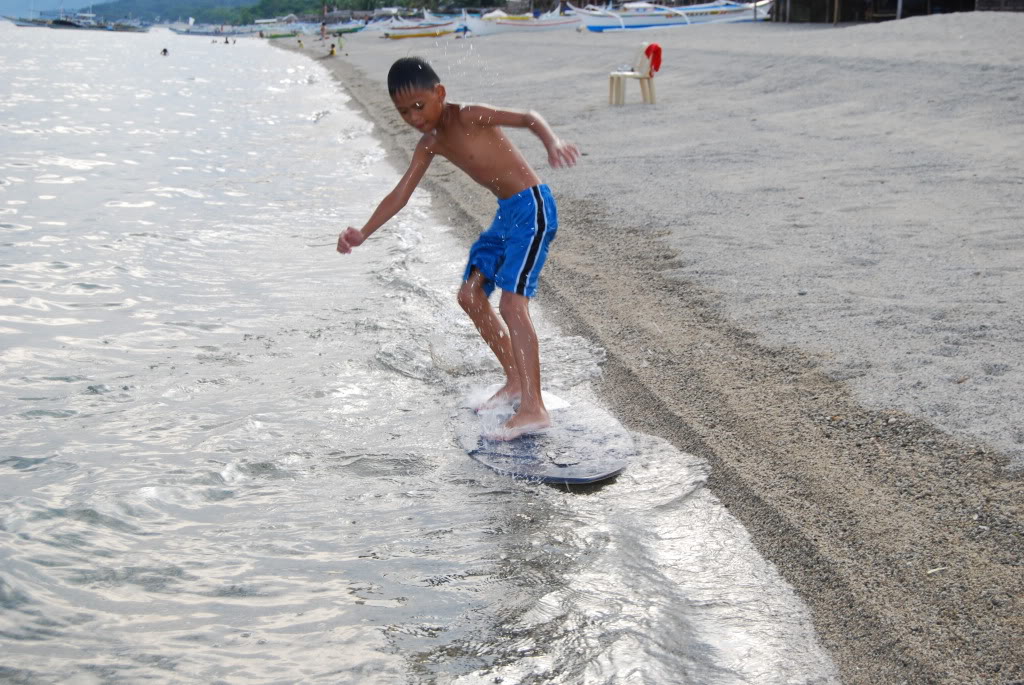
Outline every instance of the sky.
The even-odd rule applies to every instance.
[[[37,12],[42,9],[58,9],[62,4],[61,0],[0,0],[0,16],[5,16],[28,17],[32,9],[36,11],[31,15],[35,17]],[[83,6],[87,7],[90,3],[86,0],[64,0],[63,4],[65,9],[69,11]]]

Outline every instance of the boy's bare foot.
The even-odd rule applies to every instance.
[[[518,389],[512,388],[507,384],[490,398],[475,409],[476,413],[484,413],[504,408],[512,407],[521,400],[521,394]]]
[[[487,439],[499,441],[510,441],[526,435],[541,432],[552,425],[547,411],[541,410],[534,413],[525,414],[521,411],[517,413],[504,424],[492,433],[485,435]]]

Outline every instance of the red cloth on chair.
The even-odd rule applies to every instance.
[[[662,59],[662,49],[659,43],[651,43],[645,50],[645,55],[649,58],[651,67],[649,76],[653,76],[654,73],[660,70]]]

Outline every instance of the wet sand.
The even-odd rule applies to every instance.
[[[609,351],[601,393],[628,428],[660,436],[713,464],[709,485],[807,602],[820,637],[847,683],[1008,683],[1024,680],[1024,370],[1024,72],[1024,15],[974,12],[844,28],[745,24],[606,35],[575,33],[388,41],[368,33],[346,37],[339,57],[321,60],[374,122],[397,167],[403,169],[419,135],[399,120],[383,85],[392,60],[413,53],[432,61],[454,100],[540,110],[560,135],[579,144],[585,156],[572,170],[549,170],[541,144],[519,130],[512,134],[558,197],[561,226],[537,301],[567,332],[585,335]],[[440,159],[426,175],[438,211],[469,243],[493,214],[494,199]],[[661,42],[665,56],[654,106],[643,106],[632,82],[623,108],[607,105],[607,72],[629,61],[641,40]],[[320,59],[328,48],[307,36],[305,53]],[[296,50],[294,39],[274,42]]]

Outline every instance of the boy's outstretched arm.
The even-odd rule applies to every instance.
[[[557,136],[543,117],[537,111],[523,111],[500,109],[484,105],[469,105],[461,107],[460,114],[464,122],[479,125],[526,128],[535,134],[543,143],[548,153],[549,163],[556,168],[572,166],[577,162],[580,154],[576,145],[562,140]]]
[[[409,167],[394,189],[380,202],[374,212],[361,229],[350,226],[338,236],[337,252],[347,255],[355,247],[363,243],[369,236],[401,210],[405,206],[430,164],[434,155],[425,137],[418,143]]]

